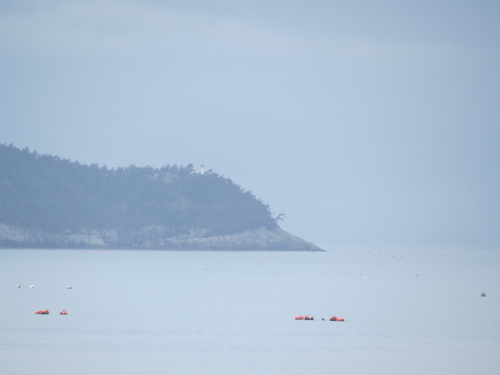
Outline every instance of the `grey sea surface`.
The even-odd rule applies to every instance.
[[[305,374],[455,374],[499,374],[500,367],[500,250],[495,248],[385,248],[337,247],[323,253],[289,252],[245,252],[74,250],[0,250],[0,365],[2,374],[74,375],[101,374]],[[298,321],[293,318],[298,315],[314,315],[315,321]],[[333,314],[343,318],[346,322],[329,322]],[[35,315],[36,310],[49,309],[50,315]],[[68,311],[67,317],[59,314],[63,308]]]

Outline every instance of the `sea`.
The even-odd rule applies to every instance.
[[[0,373],[11,375],[101,375],[148,374],[223,375],[269,374],[279,375],[328,374],[441,375],[500,374],[500,248],[446,247],[380,247],[336,246],[325,252],[78,250],[0,249]],[[315,320],[294,320],[297,315],[312,315]],[[333,315],[344,318],[344,322],[328,320]],[[48,315],[34,314],[43,309],[50,310]],[[64,308],[69,315],[59,315]]]

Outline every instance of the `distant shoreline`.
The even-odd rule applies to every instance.
[[[73,232],[67,232],[60,234],[48,234],[39,231],[35,232],[0,224],[0,247],[14,249],[51,249],[84,250],[140,250],[205,251],[304,251],[308,252],[317,251],[326,251],[317,246],[291,234],[279,228],[269,230],[264,227],[234,234],[209,236],[206,230],[200,229],[192,230],[190,234],[173,237],[168,229],[160,226],[147,226],[138,231],[118,229],[107,229]]]

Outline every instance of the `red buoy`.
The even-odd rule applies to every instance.
[[[335,315],[333,316],[328,320],[333,321],[339,321],[343,322],[344,320],[343,318],[337,317]]]
[[[300,315],[298,316],[297,317],[296,315],[295,320],[304,320],[304,317]]]
[[[67,311],[64,309],[60,312],[60,315],[68,315]]]

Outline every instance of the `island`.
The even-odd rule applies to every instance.
[[[325,251],[313,244],[282,230],[278,225],[280,217],[272,214],[269,206],[253,195],[251,191],[245,190],[231,180],[210,170],[196,172],[191,164],[186,166],[166,165],[160,168],[130,166],[110,169],[96,164],[87,165],[61,158],[4,144],[0,146],[0,248],[129,249],[188,250],[222,250]]]

